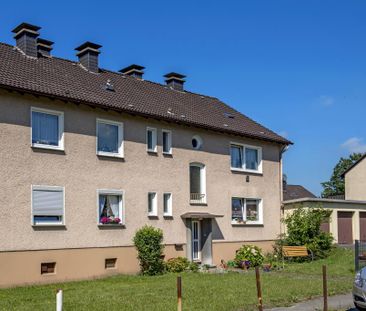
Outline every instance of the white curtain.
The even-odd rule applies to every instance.
[[[109,196],[109,201],[112,211],[114,215],[114,217],[118,217],[121,218],[121,216],[119,212],[119,196],[114,195],[110,195],[112,196]]]
[[[103,212],[104,204],[105,206],[106,196],[104,195],[100,195],[99,198],[99,202],[100,214],[99,214],[100,216],[100,218]]]

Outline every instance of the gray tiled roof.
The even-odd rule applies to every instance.
[[[316,198],[316,196],[308,190],[302,186],[300,185],[287,185],[284,187],[283,194],[283,200],[285,201],[297,199],[306,198]]]
[[[95,106],[159,119],[208,129],[223,132],[285,144],[290,144],[291,142],[240,113],[216,98],[193,93],[186,91],[180,91],[174,90],[164,85],[144,80],[140,80],[123,74],[102,69],[97,74],[86,71],[79,63],[55,57],[47,57],[31,58],[26,56],[16,48],[8,44],[0,43],[0,87],[25,92],[57,98],[73,102],[83,103]],[[106,90],[105,86],[109,79],[115,91]]]

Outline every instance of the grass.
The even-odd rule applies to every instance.
[[[39,311],[55,309],[55,291],[58,287],[64,290],[64,310],[111,310],[147,310],[151,311],[170,310],[176,310],[176,274],[168,274],[155,277],[133,276],[117,276],[96,280],[37,286],[20,287],[0,290],[0,311],[21,310],[35,310]],[[329,258],[308,263],[292,263],[287,265],[284,271],[261,273],[262,280],[263,298],[265,307],[282,306],[290,305],[295,302],[322,295],[322,281],[321,268],[324,263],[328,266],[328,286],[331,295],[350,292],[354,276],[353,267],[353,252],[345,249],[335,249]],[[212,311],[231,310],[256,310],[256,289],[255,276],[253,270],[246,273],[207,274],[199,273],[182,273],[183,299],[183,310],[208,310]]]

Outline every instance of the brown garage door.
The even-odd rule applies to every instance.
[[[338,243],[341,244],[352,244],[353,242],[352,227],[352,212],[338,212]]]
[[[365,241],[366,241],[366,212],[360,212],[360,240]]]
[[[320,230],[324,232],[329,233],[330,231],[330,225],[328,220],[327,222],[323,222],[320,227]]]

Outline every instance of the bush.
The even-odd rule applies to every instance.
[[[256,246],[250,245],[243,245],[237,252],[234,260],[237,266],[242,266],[241,263],[246,261],[250,263],[248,264],[253,267],[259,266],[263,263],[264,257],[262,253],[261,249]]]
[[[162,274],[164,271],[163,253],[164,245],[162,244],[163,238],[163,233],[161,229],[158,229],[151,226],[145,226],[137,231],[133,239],[134,244],[137,249],[138,253],[138,259],[140,263],[140,267],[142,275],[155,275]]]
[[[195,262],[190,262],[188,269],[193,272],[198,272],[199,270],[199,265]]]
[[[294,212],[285,219],[284,222],[287,228],[287,233],[281,237],[277,244],[277,252],[281,251],[283,245],[298,246],[305,245],[310,250],[311,250],[316,258],[324,258],[328,256],[332,246],[333,239],[332,234],[321,231],[320,227],[323,222],[328,221],[331,214],[331,211],[320,208],[311,208],[305,209],[301,206],[294,210]]]
[[[167,271],[170,272],[177,273],[182,272],[188,269],[190,265],[190,263],[188,259],[184,257],[178,257],[176,258],[172,258],[168,260],[165,264]]]

